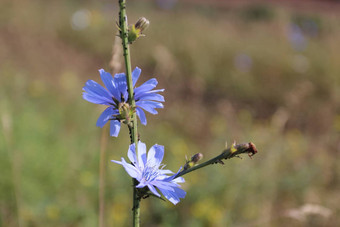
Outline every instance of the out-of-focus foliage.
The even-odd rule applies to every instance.
[[[243,160],[232,159],[223,166],[213,166],[186,175],[184,189],[189,193],[177,206],[151,198],[142,201],[142,226],[334,226],[340,222],[340,187],[339,142],[340,121],[339,108],[340,86],[340,34],[339,17],[313,8],[313,13],[263,5],[232,8],[198,6],[167,1],[167,7],[144,1],[131,1],[127,6],[131,24],[143,15],[152,22],[144,37],[138,40],[132,47],[132,64],[143,68],[143,81],[156,76],[160,87],[165,88],[166,107],[157,116],[148,118],[148,127],[139,126],[142,142],[150,146],[156,143],[165,145],[165,162],[169,169],[176,169],[185,163],[185,157],[202,151],[205,160],[214,156],[224,149],[225,142],[254,142],[260,152],[251,160],[245,156]],[[64,226],[96,226],[98,217],[98,176],[101,129],[94,126],[102,109],[81,99],[81,89],[87,79],[99,79],[98,68],[109,69],[113,41],[116,33],[117,5],[114,1],[15,1],[5,0],[0,3],[0,117],[1,121],[0,154],[0,226]],[[121,167],[108,162],[126,155],[129,143],[128,130],[122,129],[120,139],[110,138],[107,151],[106,220],[108,226],[125,226],[131,224],[131,180]]]

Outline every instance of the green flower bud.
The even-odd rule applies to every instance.
[[[135,25],[134,25],[130,26],[130,28],[128,34],[128,40],[129,44],[133,43],[138,37],[139,39],[140,34],[140,30],[137,30],[135,27]]]

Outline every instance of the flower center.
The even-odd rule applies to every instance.
[[[160,175],[160,173],[156,167],[154,167],[148,166],[144,168],[142,175],[142,181],[147,182],[153,181],[155,179]]]

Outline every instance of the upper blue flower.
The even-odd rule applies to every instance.
[[[110,73],[106,72],[101,68],[99,72],[106,89],[96,82],[92,80],[88,80],[83,88],[83,98],[88,101],[97,104],[107,105],[108,106],[99,117],[96,124],[99,127],[103,127],[110,119],[110,135],[117,137],[120,130],[122,120],[126,120],[126,110],[131,110],[129,108],[128,91],[126,77],[125,73],[115,74],[114,78]],[[136,113],[143,125],[148,124],[143,109],[152,114],[157,114],[156,108],[163,108],[164,97],[157,92],[164,92],[164,89],[153,90],[159,82],[154,78],[150,79],[140,86],[135,88],[135,85],[141,73],[141,69],[137,67],[132,71],[132,76],[134,91],[134,96],[136,103]]]
[[[178,175],[171,171],[162,169],[166,166],[161,164],[164,154],[164,146],[158,145],[157,144],[153,146],[149,149],[148,154],[146,152],[146,145],[139,141],[138,146],[137,152],[136,154],[135,144],[130,145],[128,152],[128,157],[132,164],[127,163],[123,157],[122,162],[113,160],[111,161],[123,166],[128,174],[133,178],[134,178],[140,183],[135,187],[140,188],[147,187],[156,196],[160,197],[160,195],[156,189],[157,188],[168,200],[174,204],[176,204],[181,200],[179,199],[185,197],[186,193],[182,188],[181,190],[179,183],[185,182],[183,177],[174,178]],[[168,174],[173,174],[169,177]]]

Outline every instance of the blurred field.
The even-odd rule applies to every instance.
[[[161,6],[148,2],[134,0],[128,6],[129,22],[133,23],[142,15],[152,21],[145,38],[138,40],[132,47],[132,64],[143,69],[140,83],[152,77],[157,77],[160,88],[165,88],[165,109],[155,116],[148,115],[148,125],[139,127],[142,139],[149,147],[156,143],[165,145],[166,153],[164,163],[173,170],[184,164],[186,157],[201,151],[207,160],[221,152],[226,142],[254,142],[260,152],[251,160],[247,157],[227,161],[224,166],[212,166],[187,175],[184,189],[189,193],[177,206],[154,199],[142,200],[142,226],[336,226],[340,221],[340,165],[339,161],[340,139],[340,15],[314,9],[310,11],[259,4],[236,7],[217,7],[191,3]],[[81,89],[87,79],[100,81],[98,69],[103,68],[109,71],[117,16],[117,5],[115,1],[17,1],[3,0],[0,4],[0,184],[0,226],[98,226],[98,178],[101,129],[94,126],[102,108],[82,100]],[[106,226],[129,226],[131,222],[131,180],[122,168],[108,161],[126,155],[129,142],[128,133],[124,127],[118,139],[109,137],[107,153]]]

